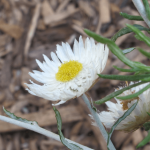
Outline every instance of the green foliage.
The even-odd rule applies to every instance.
[[[125,27],[121,29],[110,39],[115,42],[117,39],[119,37],[126,34],[133,32],[130,28],[126,27]],[[134,24],[133,26],[137,28],[142,31],[142,30],[145,31],[150,32],[150,29],[147,28],[140,25]]]
[[[137,105],[138,101],[135,103],[125,112],[123,116],[118,119],[112,127],[109,133],[108,134],[107,146],[108,146],[111,136],[113,132],[119,123],[123,120],[128,116],[130,115],[133,110],[134,110]]]
[[[143,42],[143,39],[137,35],[134,35],[134,37],[138,40]]]
[[[150,88],[150,84],[149,84],[145,87],[137,92],[133,94],[125,96],[118,96],[122,93],[127,90],[147,82],[150,82],[150,67],[143,64],[139,62],[135,62],[128,59],[125,55],[125,54],[129,53],[135,49],[136,48],[130,48],[123,50],[120,49],[115,43],[116,39],[126,34],[133,32],[135,33],[135,37],[137,40],[145,42],[149,47],[150,45],[150,38],[147,36],[142,32],[140,31],[147,31],[150,35],[150,29],[137,24],[133,25],[131,25],[127,24],[127,27],[123,28],[116,33],[111,39],[111,40],[101,36],[89,30],[85,29],[85,33],[94,39],[98,42],[102,43],[107,45],[110,51],[121,61],[125,64],[131,68],[128,69],[120,68],[116,66],[112,66],[116,69],[122,72],[127,72],[134,73],[134,75],[107,75],[99,74],[100,79],[101,78],[114,80],[129,81],[142,81],[140,82],[135,84],[116,91],[108,95],[100,100],[96,101],[95,104],[101,104],[115,97],[121,100],[129,100],[137,97],[145,91],[149,89]],[[138,101],[130,107],[124,114],[121,118],[118,119],[111,129],[111,130],[108,135],[107,146],[108,146],[111,136],[113,132],[117,125],[129,115],[135,108],[138,102]],[[137,148],[144,146],[144,145],[150,141],[150,121],[144,124],[144,127],[147,132],[149,130],[148,136],[141,142],[138,144]],[[144,21],[142,17],[140,16],[134,16],[124,13],[120,13],[120,15],[127,19],[132,20]],[[150,8],[147,0],[142,0],[145,7],[146,14],[148,18],[150,22]],[[139,52],[143,53],[142,54],[150,59],[150,53],[140,48],[138,48]]]
[[[116,97],[117,99],[124,100],[129,100],[137,97],[145,91],[149,89],[150,88],[150,84],[147,85],[147,86],[137,92],[136,93],[125,96],[120,96]]]
[[[138,148],[145,146],[150,140],[150,131],[148,131],[148,135],[135,147]]]
[[[35,121],[31,121],[24,119],[20,117],[15,116],[15,115],[7,110],[3,107],[4,112],[11,118],[22,122],[27,123],[31,125],[35,125],[38,126],[38,123]]]
[[[150,59],[150,53],[146,51],[141,48],[138,48],[139,52],[142,53],[142,54]]]
[[[69,143],[66,139],[65,141],[65,137],[63,135],[62,130],[61,132],[62,126],[62,122],[60,114],[58,110],[54,107],[53,106],[53,110],[54,110],[57,121],[57,125],[58,131],[60,138],[61,142],[68,148],[71,150],[83,150],[83,149],[72,143]]]
[[[148,71],[150,71],[150,67],[146,66],[143,64],[139,62],[134,62],[125,57],[124,53],[122,51],[113,41],[98,35],[95,33],[89,30],[86,29],[84,30],[86,34],[95,39],[95,40],[104,44],[107,44],[108,47],[114,55],[116,55],[118,58],[119,59],[124,63],[130,67],[136,69]]]
[[[150,130],[150,122],[146,122],[143,126],[145,130],[146,131]]]
[[[147,17],[149,20],[150,22],[150,9],[149,4],[147,0],[142,0],[145,7],[145,9]]]
[[[137,28],[136,27],[132,25],[126,24],[128,28],[129,28],[135,33],[136,33],[137,36],[135,36],[139,38],[137,39],[141,39],[139,40],[145,42],[149,47],[150,45],[150,38],[148,37]]]
[[[131,48],[128,48],[121,51],[125,54],[129,53],[135,49],[135,47]]]
[[[150,77],[146,77],[148,78],[141,79],[141,81],[145,82],[149,82],[150,81]]]
[[[129,76],[125,75],[110,75],[98,74],[100,78],[109,79],[114,80],[129,81],[139,81],[150,76],[150,74],[138,75],[127,75]]]
[[[120,71],[125,72],[135,72],[139,70],[136,69],[126,69],[120,68],[116,66],[113,66],[114,68]]]
[[[140,16],[136,16],[130,15],[126,13],[120,12],[120,15],[125,18],[129,20],[135,20],[140,21],[144,21],[142,17]]]
[[[116,91],[108,95],[100,100],[96,101],[95,100],[95,104],[99,104],[99,105],[106,102],[107,101],[119,95],[125,91],[137,86],[144,83],[145,82],[140,82],[135,84],[134,84],[126,87],[122,89]]]

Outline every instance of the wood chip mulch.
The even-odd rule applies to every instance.
[[[2,109],[3,106],[16,115],[29,120],[33,120],[37,121],[39,125],[53,132],[58,133],[55,116],[50,101],[37,97],[31,95],[25,90],[26,86],[24,83],[28,83],[31,78],[27,73],[33,70],[40,70],[35,61],[36,58],[43,62],[43,54],[47,55],[50,59],[50,52],[55,51],[56,47],[56,44],[61,44],[61,42],[67,42],[72,46],[75,39],[82,35],[83,39],[85,39],[86,35],[83,30],[85,28],[89,29],[105,37],[110,38],[121,28],[125,27],[125,23],[146,25],[142,22],[130,21],[119,16],[119,12],[125,12],[134,15],[139,15],[131,1],[127,0],[19,0],[1,0],[0,3],[0,114],[5,115]],[[81,98],[71,100],[64,104],[57,107],[61,114],[63,125],[63,133],[65,137],[97,150],[107,150],[105,142],[97,127],[91,125],[91,118],[88,116],[89,112]],[[0,121],[0,150],[68,150],[61,143],[23,128]],[[142,129],[140,129],[132,133],[126,133],[119,131],[115,131],[112,137],[112,141],[118,150],[135,150],[136,145],[148,134]],[[99,79],[98,83],[88,92],[94,100],[98,100],[110,93],[119,85],[125,85],[119,81]],[[136,46],[140,46],[147,50],[150,50],[143,43],[136,40],[133,34],[127,34],[118,39],[116,43],[123,49]],[[113,67],[115,65],[122,68],[126,68],[126,66],[122,63],[110,52],[106,67],[103,73],[106,74],[127,74],[116,71]],[[139,61],[149,65],[148,60],[136,50],[135,50],[126,56],[133,61]],[[96,107],[101,111],[107,109],[104,103],[103,105]],[[138,150],[150,150],[150,144],[147,144],[144,148]]]

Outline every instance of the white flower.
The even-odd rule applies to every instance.
[[[124,119],[116,128],[116,130],[122,130],[126,132],[130,132],[135,130],[141,127],[144,123],[149,121],[150,120],[150,116],[146,113],[149,112],[150,112],[150,89],[147,90],[137,97],[137,98],[125,101],[122,101],[115,98],[117,102],[118,103],[112,103],[114,102],[107,101],[106,104],[108,108],[109,112],[104,111],[100,113],[99,114],[100,119],[106,128],[111,128],[114,124],[127,110],[129,108],[138,100],[138,103],[136,107],[131,113],[131,114]],[[141,89],[148,85],[150,83],[146,83],[133,88],[132,88],[129,90],[123,92],[120,96],[124,96],[132,94],[137,92]],[[122,87],[118,88],[121,89],[122,89]],[[130,85],[133,84],[132,82]]]
[[[30,81],[33,84],[27,84],[29,93],[47,99],[47,100],[56,101],[60,100],[60,102],[56,104],[61,104],[65,102],[70,99],[81,96],[84,92],[85,92],[95,83],[98,78],[98,74],[100,74],[103,70],[106,64],[107,59],[109,50],[108,50],[107,46],[104,45],[99,43],[95,44],[94,40],[91,38],[87,38],[84,44],[82,38],[80,35],[79,41],[78,43],[76,39],[74,42],[73,51],[68,43],[62,43],[62,46],[58,45],[57,46],[56,54],[52,52],[51,55],[52,60],[50,60],[47,56],[43,55],[45,62],[41,63],[39,60],[35,60],[43,72],[33,70],[33,73],[29,73],[31,77],[38,81],[42,83],[44,85],[39,85]]]

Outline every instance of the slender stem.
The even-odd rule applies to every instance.
[[[3,116],[0,115],[0,120],[16,125],[22,127],[36,132],[51,138],[54,139],[58,141],[60,141],[60,139],[59,135],[58,135],[54,133],[44,129],[38,126],[34,125],[33,125],[19,121]],[[66,139],[67,141],[72,143],[82,148],[84,149],[82,150],[94,150],[90,148],[89,148],[78,143],[72,141],[68,139]]]
[[[140,14],[148,26],[149,28],[150,26],[150,22],[148,18],[147,17],[144,5],[143,4],[141,1],[142,0],[132,0],[132,1]]]
[[[83,93],[82,98],[86,104],[90,111],[98,127],[104,138],[107,144],[108,135],[103,125],[100,120],[99,116],[98,115],[93,108],[92,108],[90,103],[86,95],[84,94]],[[112,142],[110,140],[109,145],[110,146],[108,146],[110,150],[116,150]]]

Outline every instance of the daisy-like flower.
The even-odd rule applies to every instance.
[[[45,60],[42,64],[39,60],[35,60],[43,72],[33,70],[33,73],[29,72],[30,76],[39,82],[40,82],[44,85],[39,85],[31,81],[30,80],[31,84],[27,84],[28,88],[27,89],[31,94],[47,99],[47,100],[56,101],[60,100],[60,102],[56,105],[61,104],[66,102],[66,101],[80,96],[85,92],[96,82],[98,78],[98,74],[100,74],[103,70],[106,64],[106,63],[108,56],[108,51],[109,53],[108,47],[100,43],[96,44],[92,38],[87,38],[84,43],[81,36],[80,35],[79,42],[75,39],[73,47],[73,51],[68,43],[62,43],[62,46],[58,45],[57,46],[56,55],[53,51],[51,54],[52,61],[47,56],[43,55],[43,56]]]
[[[150,120],[150,116],[146,113],[149,112],[150,112],[150,89],[147,90],[137,97],[136,98],[124,101],[122,101],[116,98],[114,99],[118,102],[116,103],[115,103],[108,101],[106,103],[107,106],[109,111],[104,111],[100,113],[99,114],[100,119],[106,128],[111,128],[114,124],[134,103],[138,101],[138,103],[136,107],[131,113],[131,114],[124,119],[116,128],[116,130],[121,130],[126,132],[130,132],[142,127],[142,125]],[[134,87],[129,90],[123,92],[120,96],[125,96],[136,93],[137,92],[149,84],[150,83],[147,83]],[[122,89],[122,87],[119,87],[119,89]],[[132,83],[130,85],[134,83],[132,81]]]

